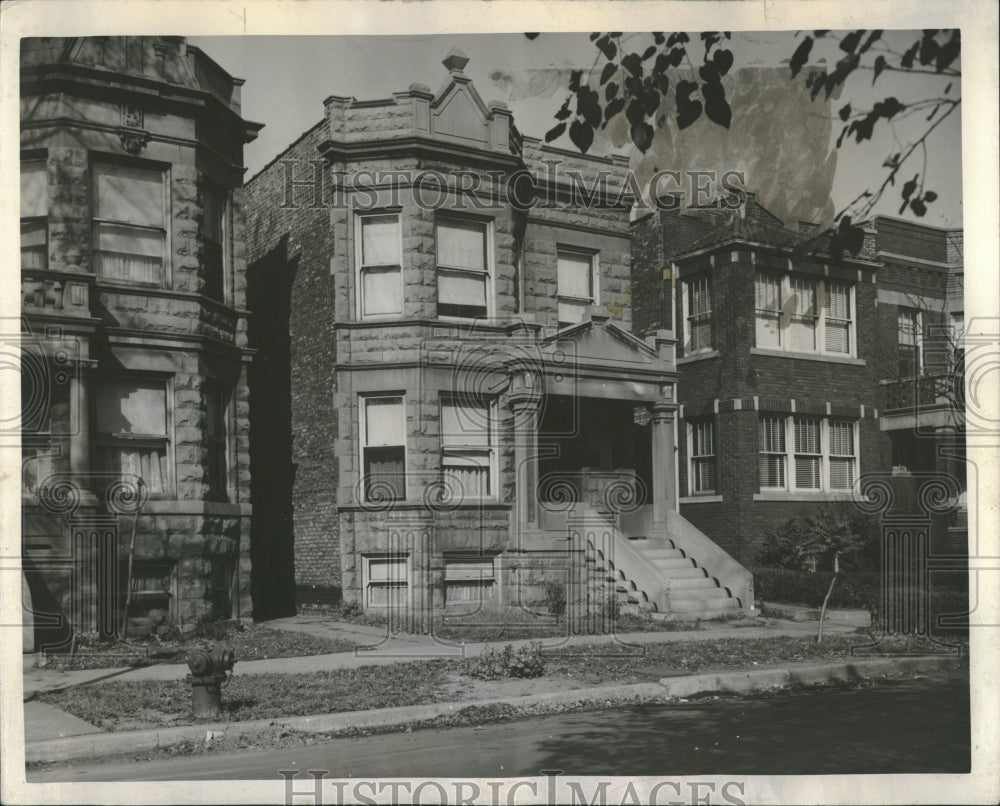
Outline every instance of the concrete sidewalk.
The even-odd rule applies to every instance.
[[[755,623],[740,627],[730,623],[704,622],[701,630],[663,631],[601,635],[589,635],[468,643],[448,641],[431,636],[401,633],[389,634],[387,629],[332,621],[316,616],[298,616],[267,622],[268,626],[322,637],[357,641],[359,646],[353,651],[320,655],[245,661],[237,659],[234,675],[277,674],[293,674],[355,668],[371,665],[443,658],[457,659],[478,656],[488,647],[499,647],[511,644],[516,648],[538,641],[548,650],[587,644],[606,644],[616,652],[627,651],[627,646],[729,639],[749,640],[782,637],[810,637],[816,634],[817,623],[778,621],[755,619]],[[184,679],[188,672],[187,664],[160,664],[145,667],[95,670],[91,672],[55,672],[44,669],[24,669],[24,694],[87,683],[151,680],[156,681]],[[856,628],[850,625],[827,623],[823,632],[829,636],[854,632]],[[59,675],[66,675],[65,683],[59,686]]]
[[[57,762],[149,751],[191,742],[208,745],[222,738],[265,734],[277,729],[315,734],[333,734],[347,730],[408,726],[471,709],[493,709],[503,706],[521,709],[521,716],[538,715],[567,707],[606,707],[638,702],[665,702],[711,692],[733,693],[767,690],[793,685],[814,685],[838,681],[854,681],[914,672],[954,668],[963,662],[956,657],[899,657],[788,664],[779,668],[771,668],[702,673],[661,679],[657,682],[611,685],[526,695],[522,697],[437,703],[413,706],[240,722],[225,722],[116,733],[71,735],[40,741],[27,740],[24,759],[29,763]]]

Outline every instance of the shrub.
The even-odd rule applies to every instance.
[[[465,661],[463,670],[467,675],[484,680],[499,680],[507,677],[530,678],[541,677],[544,673],[544,661],[541,654],[541,642],[534,642],[521,647],[515,652],[509,643],[502,651],[488,646],[480,656]]]
[[[565,613],[566,605],[566,592],[564,583],[558,581],[550,580],[544,583],[544,588],[545,602],[550,614],[556,616],[560,616]]]

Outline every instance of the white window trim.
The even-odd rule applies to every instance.
[[[499,455],[498,442],[499,432],[498,428],[499,412],[498,400],[494,398],[489,403],[487,407],[489,419],[489,478],[491,491],[489,495],[477,497],[466,497],[463,501],[499,501]],[[443,443],[443,435],[439,433],[440,459],[440,475],[443,481],[445,471],[444,466],[445,447]],[[441,408],[446,401],[457,401],[458,397],[446,394],[442,394],[439,398],[439,422],[441,421],[440,414]]]
[[[786,311],[785,301],[791,296],[791,275],[787,273],[770,272],[759,270],[754,273],[755,288],[754,293],[754,331],[755,335],[754,348],[758,350],[766,350],[770,353],[776,352],[845,359],[857,358],[857,327],[856,283],[848,281],[828,281],[835,284],[847,286],[849,295],[849,305],[851,314],[848,332],[849,352],[827,351],[826,346],[826,337],[827,301],[826,289],[827,279],[806,276],[805,279],[815,283],[815,289],[817,309],[815,337],[816,349],[810,350],[793,348],[788,344],[787,335],[788,327],[792,315]],[[778,328],[779,344],[762,346],[756,344],[756,325],[758,315],[756,305],[756,287],[757,277],[760,273],[780,277],[779,324]]]
[[[482,225],[484,229],[485,241],[485,274],[486,320],[495,317],[495,274],[494,220],[457,214],[442,214],[434,218],[434,271],[435,291],[435,317],[440,321],[474,322],[477,318],[446,315],[441,315],[436,309],[439,304],[437,293],[439,268],[474,275],[481,273],[477,270],[438,264],[438,244],[437,229],[440,224],[449,222],[472,223]]]
[[[367,446],[366,418],[366,411],[367,401],[375,399],[399,399],[402,405],[403,415],[403,430],[404,434],[403,451],[404,495],[403,499],[396,499],[400,504],[409,500],[410,482],[410,474],[408,470],[408,433],[406,427],[406,411],[407,401],[404,393],[382,392],[366,393],[358,394],[359,445],[358,450],[358,476],[360,483],[358,490],[361,499],[367,502],[365,495],[366,484],[364,451]]]
[[[94,261],[91,270],[96,272],[96,225],[105,224],[133,227],[137,229],[162,231],[164,238],[162,261],[162,282],[158,285],[129,282],[115,278],[106,278],[98,273],[97,282],[102,285],[117,285],[133,288],[148,288],[155,287],[173,289],[172,266],[172,219],[173,211],[171,201],[172,173],[171,167],[155,162],[116,159],[113,154],[102,153],[91,154],[88,165],[88,177],[91,185],[89,199],[91,215],[90,230],[93,247],[92,261]],[[97,184],[94,178],[94,169],[99,164],[120,164],[161,173],[162,183],[164,220],[162,228],[139,225],[128,224],[110,219],[99,218],[93,214],[97,199]]]
[[[686,423],[687,442],[688,486],[688,497],[714,496],[717,494],[718,480],[718,462],[715,450],[716,443],[715,420],[702,420],[700,421]],[[710,455],[715,465],[715,476],[716,487],[710,490],[699,491],[695,489],[695,475],[694,470],[696,458],[704,459],[709,457]],[[694,452],[695,448],[694,434],[695,426],[705,423],[710,424],[712,432],[713,453],[696,456]]]
[[[405,301],[403,275],[404,271],[403,262],[403,251],[402,214],[398,209],[364,211],[354,215],[354,229],[355,297],[356,321],[372,321],[397,319],[402,317]],[[363,283],[363,271],[366,267],[363,263],[363,242],[362,235],[363,221],[369,218],[388,217],[395,216],[397,221],[397,229],[399,244],[399,288],[400,310],[396,312],[364,315]],[[371,264],[375,266],[384,264]]]
[[[600,284],[601,280],[600,265],[600,251],[573,245],[556,244],[557,262],[561,254],[565,254],[588,259],[590,263],[590,275],[592,295],[589,300],[559,293],[557,273],[557,317],[558,319],[558,303],[564,299],[570,302],[587,302],[592,306],[601,305]]]
[[[715,351],[716,336],[714,314],[714,294],[710,275],[706,274],[680,282],[681,300],[681,322],[685,357],[694,355],[701,356]],[[706,281],[709,295],[709,314],[711,326],[711,344],[697,349],[692,348],[692,335],[690,323],[690,287],[692,283]]]
[[[411,611],[413,607],[413,567],[410,552],[383,552],[362,555],[362,605],[364,610],[391,611],[391,606],[369,605],[369,586],[371,582],[371,573],[370,569],[372,561],[395,560],[401,559],[405,561],[406,574],[405,578],[407,591],[406,600],[407,611]]]
[[[822,415],[798,414],[775,414],[770,416],[783,419],[785,442],[784,460],[785,470],[784,474],[785,486],[764,486],[758,477],[757,490],[759,494],[770,493],[791,493],[806,495],[851,494],[851,489],[832,488],[830,482],[830,448],[829,427],[831,419],[840,422],[850,422],[852,427],[853,461],[853,483],[859,478],[860,447],[859,421]],[[795,418],[820,421],[820,488],[807,487],[803,488],[796,486],[795,459],[798,454],[795,449]],[[757,458],[762,454],[758,441]],[[776,452],[768,452],[768,455],[780,455]],[[758,429],[762,419],[758,417]],[[836,458],[848,458],[838,454]]]

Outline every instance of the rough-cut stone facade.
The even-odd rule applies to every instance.
[[[128,553],[134,529],[134,595],[128,614],[130,631],[149,631],[165,616],[188,628],[202,617],[250,616],[250,470],[245,228],[242,189],[242,150],[261,127],[240,118],[240,84],[200,51],[178,37],[94,37],[23,40],[21,68],[21,166],[42,164],[44,181],[30,203],[43,206],[44,249],[22,249],[22,309],[32,334],[54,333],[39,349],[51,378],[59,382],[59,345],[70,348],[69,423],[59,430],[60,404],[52,408],[53,427],[47,434],[43,412],[37,428],[25,423],[24,550],[33,607],[38,617],[53,609],[76,629],[112,629],[115,625],[94,615],[114,597],[120,631]],[[113,380],[150,385],[165,402],[162,480],[145,475],[147,465],[138,465],[148,497],[137,515],[102,499],[103,488],[122,466],[102,464],[101,423],[113,418],[111,412],[98,413],[98,400]],[[119,208],[162,208],[162,226],[131,226],[128,212],[116,214],[122,226],[98,222],[98,166],[162,176],[163,194],[127,179],[108,180]],[[97,588],[87,581],[93,548],[74,547],[72,535],[84,520],[111,516],[120,576]],[[122,265],[141,263],[133,254],[150,255],[160,268],[153,279],[102,270],[99,236],[109,238],[108,254],[127,253]],[[57,507],[46,495],[46,480],[78,495],[74,506]],[[211,399],[218,399],[220,412],[210,424]],[[130,437],[132,424],[122,424],[121,433]],[[24,374],[28,397],[34,379]],[[209,233],[209,204],[216,213]]]
[[[892,429],[913,429],[913,423],[894,423],[884,415],[895,406],[912,409],[912,400],[899,398],[898,308],[920,308],[924,331],[924,372],[940,371],[949,354],[938,337],[935,350],[934,326],[944,321],[947,282],[952,278],[950,310],[962,310],[954,274],[960,270],[960,232],[947,232],[893,219],[876,218],[866,235],[865,247],[856,259],[835,260],[814,245],[811,257],[799,257],[791,248],[816,234],[814,226],[785,227],[749,195],[742,210],[719,208],[658,210],[633,222],[633,286],[636,292],[635,327],[640,334],[659,328],[674,328],[678,339],[678,398],[682,405],[678,431],[678,478],[681,514],[742,562],[751,565],[766,530],[791,518],[815,515],[820,507],[844,495],[811,492],[763,493],[758,479],[759,423],[762,413],[826,416],[857,422],[856,474],[887,473],[900,462]],[[856,345],[848,357],[756,350],[755,272],[759,270],[844,281],[853,285],[853,330]],[[711,349],[685,354],[686,312],[682,284],[697,278],[708,279],[711,297]],[[696,495],[691,478],[690,424],[707,421],[713,423],[716,479],[713,495]],[[914,498],[897,483],[897,501]],[[902,385],[912,398],[912,379]],[[670,300],[671,310],[663,310],[662,300]]]
[[[285,361],[292,388],[287,400],[253,385],[254,417],[286,426],[292,452],[276,459],[255,442],[255,464],[287,463],[294,480],[287,504],[255,502],[255,519],[274,506],[275,540],[294,541],[294,570],[298,601],[342,598],[363,603],[371,558],[407,557],[411,611],[422,630],[444,600],[447,562],[455,556],[491,559],[498,605],[542,599],[543,568],[566,565],[566,548],[537,540],[525,549],[512,527],[517,474],[510,394],[504,391],[511,370],[503,363],[521,348],[536,356],[544,339],[558,331],[557,250],[566,246],[595,257],[595,300],[625,330],[632,328],[628,202],[619,203],[626,164],[621,158],[581,157],[521,136],[503,104],[484,104],[462,71],[465,57],[448,57],[449,82],[436,96],[421,84],[382,100],[328,97],[324,117],[248,183],[250,273],[253,328],[267,321],[250,345],[277,365]],[[492,489],[486,499],[451,501],[442,480],[441,400],[455,393],[494,399]],[[371,394],[394,394],[404,398],[406,496],[383,506],[365,500],[362,491],[362,401]],[[488,311],[474,320],[440,317],[436,226],[454,220],[473,223],[485,233]],[[398,219],[402,309],[388,317],[366,318],[359,309],[360,222],[366,212]],[[568,186],[547,180],[544,160],[559,160],[591,187],[604,175],[608,189],[589,207],[567,204]],[[512,203],[512,183],[527,171],[536,176],[535,195],[549,201],[524,209]],[[287,596],[275,608],[288,610],[294,605]],[[414,183],[420,174],[433,178],[426,184]]]

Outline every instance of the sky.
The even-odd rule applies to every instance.
[[[200,47],[230,73],[246,80],[242,93],[244,117],[266,124],[256,141],[245,148],[248,179],[323,116],[323,99],[330,95],[354,96],[359,99],[386,98],[416,82],[438,91],[448,76],[440,61],[457,45],[471,60],[465,69],[485,101],[506,100],[522,133],[541,138],[555,123],[553,115],[565,96],[568,70],[592,67],[596,51],[585,33],[542,33],[535,41],[513,33],[473,35],[189,37],[190,42]],[[832,144],[842,125],[838,119],[826,124],[844,102],[810,103],[802,90],[777,112],[754,102],[757,84],[750,83],[739,106],[734,100],[731,132],[713,131],[710,122],[701,120],[685,132],[661,132],[654,143],[653,154],[642,155],[622,136],[595,143],[594,152],[620,151],[630,156],[634,170],[650,172],[654,162],[659,169],[746,169],[766,186],[777,215],[808,220],[828,219],[885,172],[881,164],[909,135],[905,124],[871,142],[834,149]],[[958,227],[962,224],[960,114],[954,113],[928,140],[927,185],[939,194],[922,221],[933,226]],[[735,66],[777,67],[791,55],[797,43],[792,32],[733,32]],[[857,107],[893,94],[905,98],[940,94],[946,82],[935,76],[904,76],[884,72],[873,91],[866,74],[844,90]],[[899,191],[891,187],[876,213],[898,216]],[[885,39],[901,51],[919,36],[919,32],[888,32]],[[904,180],[923,168],[923,154],[917,152]],[[769,80],[788,90],[786,67]],[[630,44],[644,48],[646,34],[635,34]],[[831,199],[825,208],[816,197]],[[573,147],[565,137],[556,144]],[[949,90],[952,95],[960,94],[960,85]],[[816,47],[814,61],[824,58]]]

